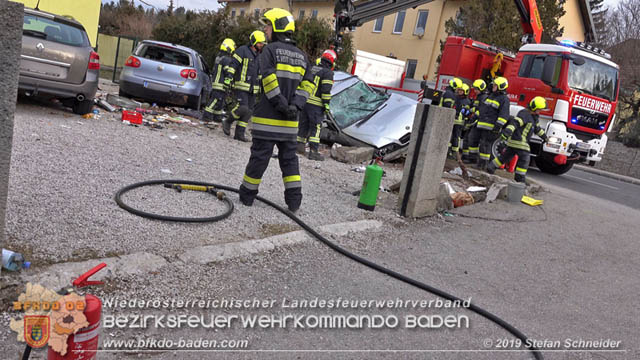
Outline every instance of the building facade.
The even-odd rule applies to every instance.
[[[457,11],[466,0],[435,0],[427,4],[371,21],[358,28],[353,35],[356,49],[386,56],[392,56],[406,62],[407,78],[421,79],[424,73],[431,79],[436,77],[437,59],[440,54],[440,41],[446,39],[445,22],[456,15]],[[333,19],[334,1],[274,0],[219,0],[220,4],[227,4],[234,16],[250,14],[257,16],[266,9],[277,7],[288,9],[297,18],[304,16],[313,16]],[[567,0],[565,6],[566,14],[560,20],[560,24],[564,29],[563,39],[571,39],[577,41],[593,40],[594,31],[587,0]]]

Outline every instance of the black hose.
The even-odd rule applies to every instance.
[[[271,201],[257,195],[256,199],[276,209],[291,219],[316,238],[333,250],[372,269],[387,275],[391,277],[448,300],[462,302],[463,300],[446,292],[386,268],[371,261],[354,254],[330,241],[317,232],[290,211]],[[544,358],[539,350],[530,343],[525,335],[517,329],[497,316],[471,303],[468,309],[498,325],[522,341],[522,342],[532,353],[536,360],[543,360]],[[124,205],[119,199],[122,194],[127,191],[141,186],[171,182],[176,183],[205,186],[211,186],[216,188],[233,192],[239,193],[238,189],[222,185],[210,183],[179,180],[153,180],[130,185],[118,191],[116,195],[116,200],[121,207],[137,215],[159,219],[157,215],[142,212],[137,210],[134,212],[123,206]],[[233,205],[231,205],[231,212],[233,209]]]

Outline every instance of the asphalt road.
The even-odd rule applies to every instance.
[[[640,209],[640,186],[576,169],[572,169],[568,173],[558,176],[546,174],[541,172],[536,168],[530,168],[528,175],[533,179],[545,183],[582,193],[631,207],[635,209]]]

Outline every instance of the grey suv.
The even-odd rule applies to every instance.
[[[93,99],[97,90],[100,64],[98,55],[92,48],[85,30],[82,25],[73,19],[41,11],[25,8],[24,13],[22,45],[19,80],[19,92],[29,95],[38,95],[60,99],[64,105],[72,107],[74,113],[83,114],[90,112],[93,104]]]

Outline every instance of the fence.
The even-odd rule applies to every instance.
[[[103,78],[112,80],[113,82],[118,83],[121,70],[126,60],[132,53],[139,41],[137,38],[122,36],[113,36],[102,34],[98,34],[97,51],[100,56],[100,61],[101,65],[100,70],[100,77]]]

